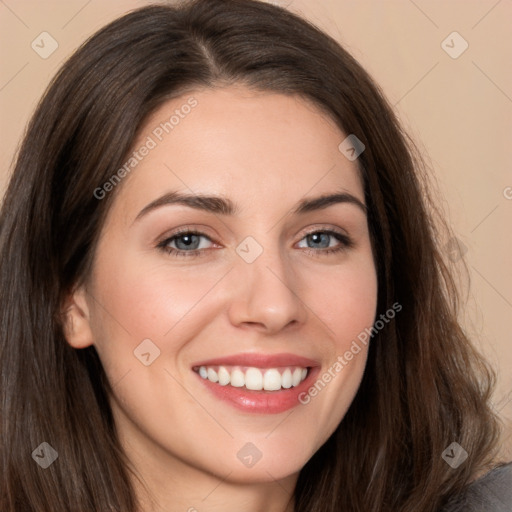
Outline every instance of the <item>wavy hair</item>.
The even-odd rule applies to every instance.
[[[122,165],[141,126],[150,114],[168,100],[198,88],[214,88],[236,83],[259,90],[306,97],[333,119],[345,134],[355,134],[367,147],[357,160],[364,187],[370,233],[378,274],[378,316],[398,302],[404,310],[371,339],[364,378],[350,408],[334,433],[301,470],[294,494],[295,512],[365,511],[434,512],[464,489],[477,472],[490,467],[498,450],[499,422],[488,403],[497,376],[468,338],[457,321],[459,301],[454,280],[438,246],[449,229],[440,219],[426,184],[426,169],[419,152],[404,132],[382,92],[354,58],[333,39],[298,16],[276,6],[251,0],[195,0],[176,5],[152,5],[132,11],[98,31],[67,60],[47,89],[28,126],[2,206],[0,225],[0,364],[1,456],[0,509],[5,512],[84,512],[136,512],[137,506],[130,467],[118,440],[109,403],[110,388],[94,347],[75,351],[64,339],[61,323],[62,296],[87,277],[102,224],[115,192],[99,202],[93,194]],[[43,440],[58,449],[59,461],[43,471],[31,458],[31,453]],[[471,455],[456,471],[440,455],[455,440]]]

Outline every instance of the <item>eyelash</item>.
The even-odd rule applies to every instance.
[[[184,235],[193,235],[205,237],[211,241],[210,237],[201,232],[189,229],[183,229],[185,230],[178,231],[158,244],[157,247],[168,254],[174,257],[196,257],[205,255],[205,249],[197,249],[189,251],[185,251],[168,247],[168,244]],[[323,230],[319,229],[305,234],[301,240],[309,236],[316,234],[326,234],[332,236],[342,244],[336,248],[318,249],[302,249],[307,253],[314,256],[319,256],[339,253],[353,247],[353,242],[347,235],[331,230]]]

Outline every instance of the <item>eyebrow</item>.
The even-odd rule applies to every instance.
[[[169,192],[151,202],[140,211],[135,220],[136,221],[155,209],[165,206],[176,204],[211,213],[232,216],[239,213],[239,208],[233,201],[223,196],[214,196],[198,194],[188,194],[176,192]],[[298,215],[318,210],[324,209],[335,204],[351,204],[356,206],[366,214],[368,209],[365,204],[352,194],[345,192],[337,192],[339,193],[326,194],[313,198],[304,199],[290,212],[294,215]]]

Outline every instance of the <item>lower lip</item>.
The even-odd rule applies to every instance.
[[[238,409],[246,412],[264,414],[274,414],[281,413],[301,404],[298,396],[307,391],[320,369],[319,367],[311,368],[305,380],[301,382],[298,386],[287,389],[282,389],[278,391],[258,391],[248,390],[244,387],[234,387],[230,385],[222,386],[201,377],[197,374],[198,377],[209,390],[219,399],[228,403]]]

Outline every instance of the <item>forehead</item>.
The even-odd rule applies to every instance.
[[[346,137],[332,119],[310,102],[300,97],[269,92],[254,91],[241,86],[232,86],[224,89],[210,89],[193,91],[167,102],[151,115],[139,132],[129,156],[134,164],[119,188],[117,201],[136,207],[142,207],[157,196],[172,190],[226,195],[242,205],[256,199],[268,207],[272,204],[283,207],[289,200],[295,202],[308,194],[344,190],[355,195],[364,201],[362,186],[356,162],[347,159],[337,148]]]

